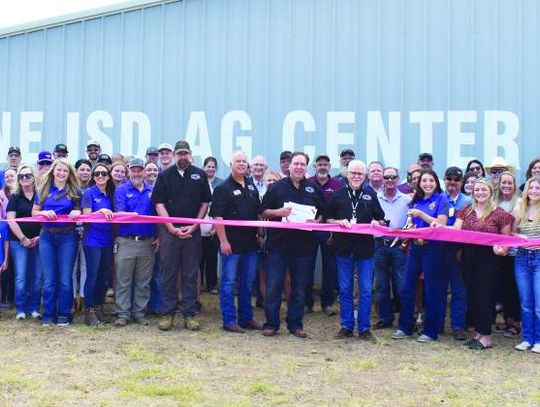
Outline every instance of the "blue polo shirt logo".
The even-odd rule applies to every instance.
[[[128,198],[133,198],[134,196],[135,195],[131,193],[127,193],[126,196]]]
[[[372,200],[372,197],[369,195],[362,195],[362,199],[365,200],[370,201],[368,200]]]
[[[100,203],[101,202],[101,198],[94,198],[94,202],[96,203]]]
[[[202,177],[198,174],[192,174],[191,177],[191,179],[196,180],[200,180],[201,178]]]
[[[431,210],[434,210],[436,206],[436,202],[432,202],[429,206],[430,211]]]
[[[314,193],[314,188],[310,186],[306,186],[308,187],[305,187],[305,191],[309,193]]]
[[[253,192],[255,188],[254,189],[253,185],[248,185],[248,189],[252,190]]]

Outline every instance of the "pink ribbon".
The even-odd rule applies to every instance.
[[[409,229],[411,230],[393,229],[383,226],[375,226],[368,224],[353,224],[351,230],[334,224],[316,223],[296,223],[265,221],[228,220],[198,219],[175,217],[166,217],[142,215],[130,212],[120,212],[114,214],[113,220],[107,221],[101,213],[94,213],[86,215],[81,215],[74,220],[65,215],[59,215],[57,220],[50,221],[41,216],[14,219],[18,222],[33,222],[64,223],[68,222],[87,223],[133,223],[156,224],[170,223],[183,224],[207,224],[246,227],[257,227],[296,230],[311,231],[320,231],[346,233],[363,234],[379,236],[442,241],[458,243],[464,243],[488,246],[540,246],[540,238],[529,238],[519,235],[505,235],[455,229],[448,227]]]

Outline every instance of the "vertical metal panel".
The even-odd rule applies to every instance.
[[[226,163],[229,148],[245,146],[238,137],[251,136],[252,153],[263,153],[274,164],[284,144],[319,153],[328,149],[333,159],[342,146],[334,140],[340,132],[353,133],[352,147],[366,160],[389,156],[382,145],[374,149],[366,144],[378,141],[367,123],[367,111],[379,111],[383,126],[389,132],[389,112],[399,112],[401,151],[390,164],[406,166],[422,148],[432,147],[441,170],[444,165],[474,155],[488,161],[486,145],[484,111],[503,110],[519,116],[519,159],[522,167],[540,150],[539,85],[538,70],[540,4],[534,0],[388,0],[183,0],[71,22],[58,26],[0,38],[0,112],[11,113],[11,131],[6,132],[0,122],[1,140],[7,144],[24,144],[19,127],[20,111],[43,111],[42,144],[28,147],[32,153],[61,141],[81,139],[71,155],[82,154],[90,114],[101,110],[112,118],[112,126],[97,125],[113,151],[124,150],[128,145],[122,131],[123,112],[141,112],[151,120],[151,144],[191,137],[197,154],[212,153]],[[475,111],[477,122],[461,123],[461,131],[474,133],[474,145],[463,144],[457,157],[449,148],[453,135],[449,133],[448,111]],[[242,131],[236,124],[232,147],[221,138],[223,114],[236,110],[245,111],[251,120],[251,129]],[[420,124],[411,122],[410,111],[442,111],[443,122],[433,124],[431,146],[419,135]],[[315,131],[308,131],[298,122],[294,135],[282,134],[285,116],[295,110],[306,111],[313,119]],[[186,134],[193,112],[203,112],[211,145],[205,145],[204,133]],[[354,122],[340,124],[337,132],[329,133],[328,112],[354,112]],[[68,111],[78,114],[77,134],[69,134],[66,118]],[[133,134],[134,149],[125,153],[141,153],[145,149]]]

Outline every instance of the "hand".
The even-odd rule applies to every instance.
[[[508,247],[494,246],[493,249],[494,254],[498,256],[506,256],[508,251]]]
[[[276,213],[276,217],[288,217],[290,214],[292,210],[292,208],[288,207],[283,207],[279,209],[278,209]]]
[[[22,246],[26,248],[31,248],[32,246],[32,240],[24,236],[20,241]]]
[[[42,212],[41,210],[41,215],[45,217],[46,219],[51,220],[56,220],[57,218],[57,213],[52,210],[43,210]]]
[[[6,271],[8,268],[8,263],[6,260],[4,263],[0,265],[0,272]]]
[[[372,220],[370,224],[372,225],[370,226],[384,226],[384,221]]]
[[[152,244],[154,247],[154,253],[158,253],[160,248],[160,242],[159,238],[156,238],[153,242],[152,240]]]
[[[220,250],[222,254],[227,256],[232,254],[232,248],[230,244],[226,239],[224,242],[220,242]]]
[[[183,226],[179,228],[177,228],[177,231],[176,236],[181,239],[188,239],[192,237],[192,226]]]
[[[421,217],[421,213],[423,212],[417,209],[411,209],[408,211],[408,215],[412,217]]]
[[[334,242],[334,236],[332,232],[331,231],[329,238],[327,240],[327,244],[328,246],[332,246]]]
[[[429,226],[431,227],[429,228],[434,228],[443,227],[446,225],[443,225],[437,221],[432,221],[434,222],[431,222]]]
[[[72,219],[75,219],[81,215],[81,211],[79,210],[73,210],[69,213],[68,217]]]
[[[342,227],[349,229],[350,229],[353,227],[348,219],[341,219],[336,223]]]
[[[98,211],[104,215],[105,219],[110,221],[111,220],[114,218],[114,214],[111,210],[106,208],[103,208]]]
[[[264,249],[265,244],[265,240],[264,236],[258,236],[257,238],[257,242],[258,246],[260,249]]]
[[[39,236],[37,236],[31,239],[29,240],[31,240],[31,244],[30,248],[34,248],[38,246],[39,244]]]

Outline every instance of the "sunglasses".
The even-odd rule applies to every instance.
[[[384,180],[394,180],[398,178],[398,176],[396,175],[385,175],[387,176],[383,176]]]
[[[452,182],[457,182],[461,181],[461,178],[457,177],[445,177],[445,180],[450,182],[454,181]]]
[[[469,166],[469,171],[480,171],[483,169],[479,166],[471,166],[470,168]]]
[[[506,169],[491,169],[490,172],[492,174],[497,175],[502,173],[506,171]]]
[[[33,174],[29,173],[25,173],[27,174],[19,174],[18,177],[19,180],[28,180],[33,178]]]
[[[95,177],[100,177],[98,176],[105,177],[109,176],[109,173],[106,171],[95,171],[93,175]]]

